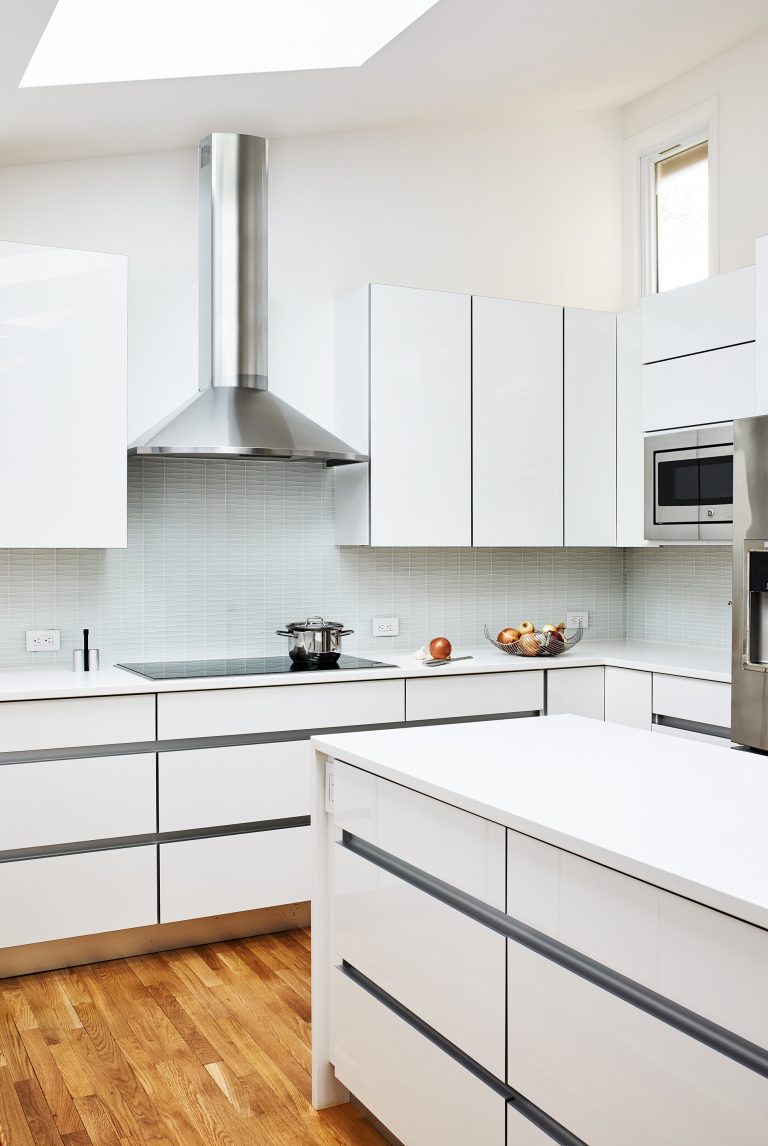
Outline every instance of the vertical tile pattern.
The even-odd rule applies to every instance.
[[[626,551],[626,634],[634,639],[727,648],[730,642],[731,622],[732,552],[729,545],[719,546],[665,546],[658,548],[630,549]]]
[[[484,623],[495,630],[528,617],[538,624],[563,619],[568,607],[590,611],[589,640],[623,636],[685,643],[728,644],[731,553],[728,548],[596,549],[368,549],[334,545],[333,471],[307,463],[134,459],[129,462],[129,542],[127,550],[0,550],[0,668],[68,666],[85,624],[106,662],[122,659],[151,659],[271,653],[283,651],[286,642],[273,631],[286,622],[319,612],[356,630],[344,643],[348,651],[374,646],[384,660],[388,649],[412,649],[440,633],[463,645],[481,643]],[[58,654],[26,654],[23,630],[46,627],[62,629],[62,651]],[[400,636],[372,641],[370,620],[376,615],[400,618]]]

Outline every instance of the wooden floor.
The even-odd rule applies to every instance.
[[[237,1146],[244,1144],[383,1146],[384,1140],[348,1105],[317,1113],[310,1105],[310,1027],[309,932],[302,930],[90,965],[85,967],[0,980],[0,1142],[5,1146],[123,1146]]]

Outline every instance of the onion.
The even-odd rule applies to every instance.
[[[533,633],[526,633],[520,638],[519,649],[527,656],[538,656],[540,651],[540,644],[536,637]]]
[[[521,635],[519,631],[512,627],[507,627],[500,632],[497,637],[497,641],[504,644],[513,642],[518,640]]]
[[[444,637],[437,637],[430,642],[429,649],[431,656],[435,659],[441,660],[449,658],[451,654],[452,648],[450,641]]]

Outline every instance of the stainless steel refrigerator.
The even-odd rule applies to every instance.
[[[732,692],[732,739],[735,743],[768,752],[768,415],[734,421],[734,498]]]

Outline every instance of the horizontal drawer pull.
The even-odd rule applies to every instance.
[[[372,845],[345,832],[339,845],[431,895],[556,964],[760,1075],[768,1079],[768,1050],[730,1031],[554,939],[432,876],[425,873]]]

